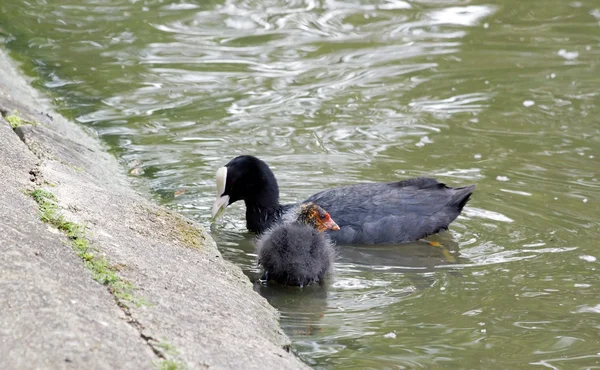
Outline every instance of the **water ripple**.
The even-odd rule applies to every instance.
[[[58,109],[97,131],[131,172],[146,182],[160,202],[209,227],[224,256],[240,265],[253,281],[259,276],[252,236],[244,232],[244,206],[234,203],[220,222],[209,224],[215,170],[237,154],[253,153],[270,163],[279,180],[282,202],[295,202],[323,189],[344,184],[397,180],[415,176],[434,176],[450,186],[477,184],[476,193],[449,232],[427,238],[443,245],[436,248],[425,242],[398,246],[341,246],[333,277],[324,285],[294,289],[258,284],[253,287],[281,311],[284,330],[293,338],[295,351],[314,368],[442,368],[519,368],[527,364],[552,368],[596,366],[598,305],[596,247],[600,198],[598,105],[599,11],[593,1],[506,2],[501,6],[484,1],[388,0],[224,0],[208,1],[151,0],[5,1],[0,3],[0,22],[9,36],[7,45],[24,56],[26,69],[43,77],[41,84],[55,93]]]

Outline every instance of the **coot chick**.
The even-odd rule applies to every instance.
[[[396,182],[384,183],[371,183],[337,187],[313,195],[303,202],[314,202],[328,211],[340,227],[340,232],[328,233],[337,244],[391,244],[411,242],[447,229],[450,223],[456,219],[474,191],[475,185],[456,188],[452,188],[431,178],[414,178]],[[281,221],[284,216],[295,205],[280,205],[278,184],[273,173],[265,162],[253,156],[243,155],[235,158],[217,171],[217,197],[212,209],[212,218],[217,218],[227,206],[239,200],[244,200],[246,207],[246,220],[248,229],[259,234]]]
[[[314,203],[307,203],[294,208],[288,215],[292,220],[285,220],[261,235],[256,242],[256,246],[258,257],[258,262],[264,269],[264,274],[262,280],[273,281],[282,284],[302,287],[315,282],[322,282],[332,267],[335,256],[335,250],[333,244],[323,231],[328,230],[339,230],[338,226],[324,209]]]

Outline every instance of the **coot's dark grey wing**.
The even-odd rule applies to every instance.
[[[340,226],[340,230],[327,233],[333,240],[340,244],[400,243],[417,240],[448,228],[449,224],[457,218],[474,189],[474,185],[460,188],[450,188],[434,179],[428,178],[415,178],[399,182],[385,183],[361,184],[335,188],[315,194],[306,200],[316,203],[328,211],[335,222]]]

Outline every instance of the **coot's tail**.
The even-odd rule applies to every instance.
[[[454,188],[453,191],[452,199],[451,203],[456,206],[458,212],[461,212],[464,207],[469,200],[475,188],[475,185],[471,185],[467,186],[458,188]]]

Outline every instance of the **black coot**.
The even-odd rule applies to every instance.
[[[288,215],[292,220],[285,220],[262,234],[256,241],[256,246],[258,257],[258,262],[264,269],[264,274],[262,279],[267,281],[271,280],[284,285],[305,286],[315,282],[322,282],[324,278],[332,268],[335,256],[335,250],[331,240],[322,232],[326,230],[339,230],[338,225],[333,221],[328,213],[316,204],[308,203],[294,208]]]
[[[336,233],[327,232],[337,244],[374,244],[411,242],[446,229],[458,216],[469,199],[475,187],[474,185],[456,188],[451,188],[431,178],[413,178],[396,182],[362,184],[338,187],[312,195],[304,202],[313,202],[326,209],[335,220],[341,229]],[[217,198],[212,209],[212,215],[215,219],[230,204],[243,199],[246,206],[247,229],[260,234],[277,223],[295,205],[280,205],[278,184],[273,173],[265,162],[253,156],[243,155],[235,158],[217,171]]]

